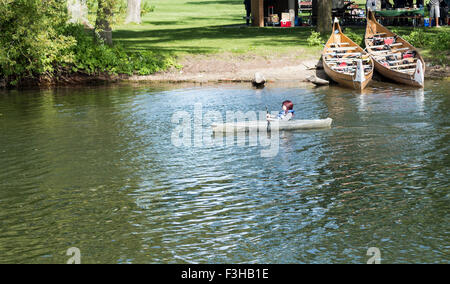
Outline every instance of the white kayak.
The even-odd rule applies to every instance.
[[[299,130],[316,129],[327,128],[331,127],[332,121],[331,117],[326,119],[310,120],[293,120],[285,121],[281,120],[275,121],[271,121],[269,129],[278,126],[278,130]],[[244,132],[252,130],[259,130],[263,131],[267,130],[268,126],[267,121],[242,121],[244,122],[224,123],[215,123],[211,125],[213,132]]]

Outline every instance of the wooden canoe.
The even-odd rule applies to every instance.
[[[363,89],[368,85],[372,78],[374,68],[374,64],[369,54],[362,49],[359,45],[355,43],[349,38],[342,33],[338,20],[335,18],[333,25],[332,33],[323,50],[322,57],[324,69],[327,75],[334,81],[343,86],[359,90]]]
[[[422,57],[416,48],[406,41],[377,22],[373,12],[368,9],[368,14],[365,37],[365,42],[366,48],[373,60],[375,65],[375,69],[382,75],[387,78],[399,83],[417,87],[423,88],[424,84],[425,63]]]

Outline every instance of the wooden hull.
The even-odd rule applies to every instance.
[[[344,87],[353,89],[357,90],[361,90],[365,89],[370,82],[372,78],[373,74],[372,70],[369,75],[366,76],[365,81],[361,82],[358,82],[354,80],[354,76],[352,75],[348,75],[337,72],[333,70],[326,64],[324,64],[324,70],[327,75],[335,82]]]
[[[372,58],[358,45],[342,33],[341,29],[337,20],[335,20],[333,24],[333,31],[329,39],[325,45],[322,55],[324,70],[329,77],[335,82],[344,87],[362,91],[371,82],[374,69],[374,64]],[[357,76],[357,67],[354,65],[357,60],[361,61],[363,57],[365,57],[364,61],[368,61],[367,65],[362,65],[361,75]],[[345,67],[340,67],[339,64],[346,61]],[[364,69],[368,67],[368,71]]]
[[[425,73],[425,63],[422,57],[416,48],[406,41],[383,26],[377,22],[375,18],[373,13],[369,11],[368,16],[365,37],[365,41],[366,47],[373,60],[375,65],[375,69],[383,76],[389,79],[398,83],[416,87],[421,88],[424,86],[423,82],[416,81],[415,76],[415,72],[417,72],[416,68],[414,72],[405,73],[407,72],[401,72],[391,68],[384,66],[379,59],[377,52],[368,47],[373,45],[369,38],[373,37],[376,34],[382,34],[388,37],[395,37],[398,45],[390,50],[395,53],[397,49],[402,50],[410,50],[416,52],[415,61],[417,66],[417,61],[420,60],[422,64],[422,72]],[[389,66],[394,68],[395,66]]]
[[[414,80],[414,76],[407,74],[399,72],[397,72],[386,67],[374,60],[375,68],[376,71],[386,78],[401,84],[422,88],[424,87],[423,85],[419,83]]]

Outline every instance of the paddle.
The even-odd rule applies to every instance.
[[[268,114],[269,116],[269,112],[266,104],[265,108],[266,106],[266,118],[268,123],[267,124],[267,128],[268,132],[270,128],[270,121],[267,117]]]

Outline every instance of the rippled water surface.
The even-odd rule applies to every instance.
[[[0,263],[63,263],[67,262],[66,250],[71,247],[80,248],[83,263],[307,263],[343,262],[366,263],[368,247],[379,247],[383,262],[434,262],[449,263],[449,186],[450,82],[428,82],[424,91],[407,89],[394,85],[375,85],[362,94],[339,88],[306,89],[280,86],[257,91],[246,86],[160,87],[136,86],[104,87],[42,91],[13,91],[0,93]],[[195,147],[174,147],[170,137],[176,126],[171,120],[175,111],[185,111],[194,117],[194,103],[201,103],[204,111],[219,111],[224,117],[226,111],[264,111],[266,105],[275,111],[287,97],[295,102],[296,119],[334,118],[333,127],[327,130],[280,132],[278,156],[261,158],[262,146],[219,145]]]

